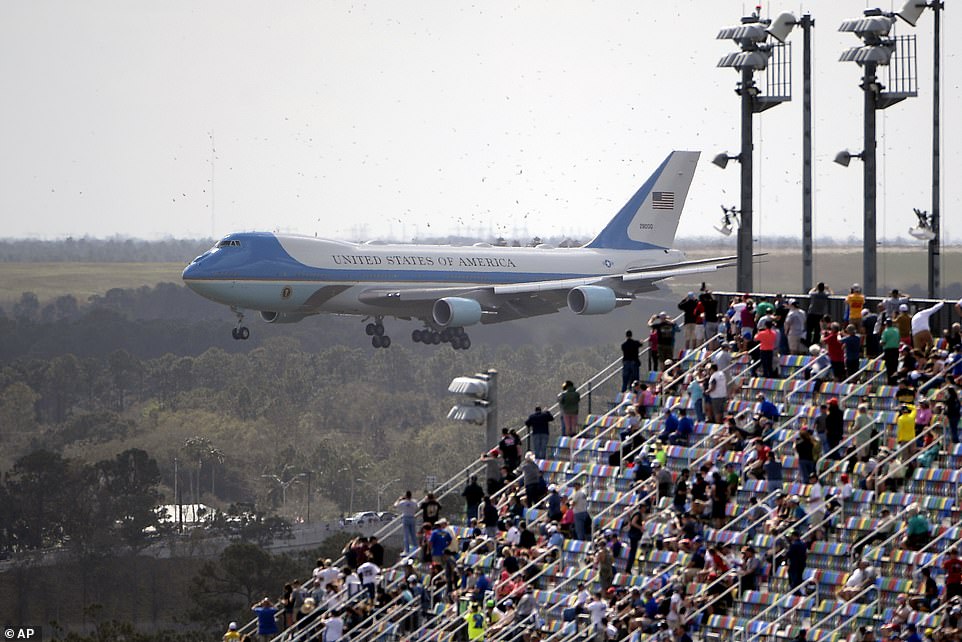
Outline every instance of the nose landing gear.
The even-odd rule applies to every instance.
[[[232,331],[232,337],[236,340],[245,340],[249,339],[250,333],[249,329],[245,326],[242,325],[244,314],[237,308],[232,306],[231,309],[237,317],[237,326]]]

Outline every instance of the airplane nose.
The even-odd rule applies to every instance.
[[[199,261],[194,261],[185,268],[182,273],[182,278],[188,287],[192,287],[192,282],[193,280],[201,277],[202,268]]]

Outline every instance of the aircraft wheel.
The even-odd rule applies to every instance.
[[[231,332],[232,336],[234,340],[238,340],[240,339],[238,331],[238,328],[233,328]]]
[[[462,337],[461,342],[461,350],[465,350],[469,349],[471,345],[471,341],[469,337],[466,335]]]
[[[376,324],[374,325],[373,334],[376,336],[383,336],[385,331],[384,325],[380,324]]]
[[[381,348],[382,346],[382,337],[376,335],[372,337],[372,346],[375,348]]]
[[[440,337],[442,342],[447,342],[451,341],[454,335],[453,331],[449,328],[445,328],[440,332]]]
[[[455,350],[461,349],[462,341],[460,337],[456,336],[451,338],[450,343],[451,347]]]
[[[390,347],[391,343],[391,340],[389,336],[385,335],[381,337],[381,346],[382,348],[386,348]]]
[[[420,343],[422,340],[422,331],[417,329],[412,332],[412,341],[416,343]]]
[[[365,328],[365,331],[368,336],[372,336],[375,335],[375,324],[371,323],[368,323]]]
[[[238,335],[241,340],[245,340],[249,339],[250,333],[249,328],[241,326],[238,331]]]
[[[433,345],[437,345],[441,343],[441,334],[437,332],[432,332],[431,335],[431,342]]]

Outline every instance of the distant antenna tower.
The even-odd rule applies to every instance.
[[[214,133],[212,129],[209,133],[209,138],[211,155],[210,164],[210,204],[211,226],[211,238],[216,238],[215,227],[215,198],[214,189],[215,167],[215,156]]]

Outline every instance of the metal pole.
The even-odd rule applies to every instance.
[[[486,421],[486,448],[491,449],[498,443],[499,435],[497,412],[497,370],[491,369],[487,370],[488,380],[488,392],[487,399],[489,403]],[[499,467],[496,459],[489,459],[486,466],[486,473],[489,486],[499,478]]]
[[[876,122],[877,94],[876,63],[865,63],[863,83],[864,99],[864,147],[863,151],[864,181],[863,260],[863,291],[866,296],[877,296],[877,277],[876,206]]]
[[[941,242],[940,219],[940,63],[940,16],[943,5],[942,1],[936,0],[931,5],[934,12],[934,47],[933,70],[933,121],[932,144],[932,188],[931,229],[935,236],[928,242],[928,297],[932,299],[939,298],[940,292],[940,248]]]
[[[311,471],[307,473],[308,481],[308,487],[307,504],[306,523],[310,525],[311,517],[311,495],[312,491],[311,486],[313,472]]]
[[[753,70],[747,67],[742,69],[741,96],[741,151],[740,155],[741,177],[741,209],[737,243],[737,289],[741,292],[750,292],[753,288],[753,263],[752,184],[752,121],[754,101],[754,91]]]
[[[803,292],[809,292],[813,286],[813,233],[812,210],[812,106],[811,101],[812,95],[811,30],[815,23],[809,14],[805,14],[799,23],[803,29],[803,166],[802,179],[803,183],[802,206],[802,280]]]

